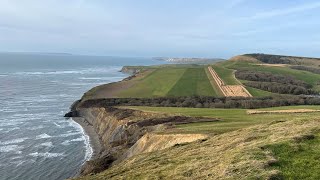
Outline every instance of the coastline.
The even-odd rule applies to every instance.
[[[76,123],[82,128],[84,137],[85,137],[88,142],[90,150],[87,149],[89,147],[86,147],[86,154],[84,161],[84,163],[80,166],[78,170],[74,176],[69,178],[73,178],[81,176],[82,171],[86,168],[86,165],[88,165],[88,162],[101,158],[102,157],[105,150],[103,146],[103,142],[101,141],[100,137],[96,132],[92,124],[88,122],[85,118],[81,117],[74,117],[71,115],[68,119]],[[127,70],[123,67],[122,68],[119,72],[121,72],[124,74],[129,74],[128,76],[119,81],[117,81],[101,85],[100,86],[109,85],[111,85],[116,82],[120,83],[122,82],[129,77],[132,76],[133,73]],[[74,105],[75,106],[77,102],[77,101],[71,105],[71,110],[70,108],[71,112]],[[87,91],[86,93],[90,92],[93,89],[99,87],[99,86],[94,86],[91,90]],[[109,97],[110,95],[102,93],[104,98],[105,97]],[[87,156],[88,150],[89,152],[89,159]],[[109,88],[106,92],[110,92]],[[100,94],[96,92],[95,92],[95,94]]]
[[[94,129],[94,128],[85,118],[79,117],[73,117],[69,120],[71,120],[80,125],[84,132],[84,136],[88,136],[89,138],[89,145],[92,150],[92,154],[90,158],[86,159],[85,160],[85,161],[81,166],[75,176],[76,177],[80,175],[81,171],[88,161],[94,160],[99,158],[104,150],[102,143],[99,137],[99,136]],[[88,151],[87,148],[86,151]]]
[[[83,129],[85,133],[89,138],[89,143],[93,151],[92,155],[89,160],[88,158],[86,161],[93,160],[99,158],[99,157],[103,151],[103,148],[102,143],[99,137],[99,136],[94,129],[94,128],[85,118],[77,117],[72,117],[71,119],[80,125]]]

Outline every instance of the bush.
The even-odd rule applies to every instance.
[[[97,99],[88,100],[81,102],[79,106],[84,108],[95,107],[123,106],[141,106],[164,107],[179,107],[202,108],[244,108],[249,109],[260,108],[275,107],[280,106],[303,105],[320,105],[320,98],[316,97],[308,96],[279,95],[274,97],[253,97],[249,98],[241,97],[201,97],[197,96],[189,97],[173,97],[151,98],[119,98]]]

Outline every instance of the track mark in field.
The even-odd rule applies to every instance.
[[[229,97],[252,97],[252,95],[247,91],[243,85],[225,85],[224,81],[222,80],[214,70],[213,68],[209,66],[208,69],[213,78],[218,86],[220,90],[223,94],[224,96]]]

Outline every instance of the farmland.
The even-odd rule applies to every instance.
[[[217,94],[210,83],[210,82],[203,66],[197,67],[183,67],[175,66],[173,67],[169,66],[157,69],[156,69],[151,73],[144,78],[138,81],[130,88],[119,92],[116,96],[123,97],[154,97],[177,96],[190,96],[194,95],[205,96],[216,96]]]

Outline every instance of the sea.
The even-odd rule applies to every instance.
[[[78,99],[88,90],[95,86],[121,80],[129,75],[119,72],[124,65],[151,65],[161,63],[150,58],[126,57],[92,56],[86,56],[63,54],[18,53],[0,53],[0,180],[56,180],[69,178],[75,176],[83,163],[91,158],[93,151],[90,145],[90,140],[80,125],[69,119],[63,117],[73,102]]]

